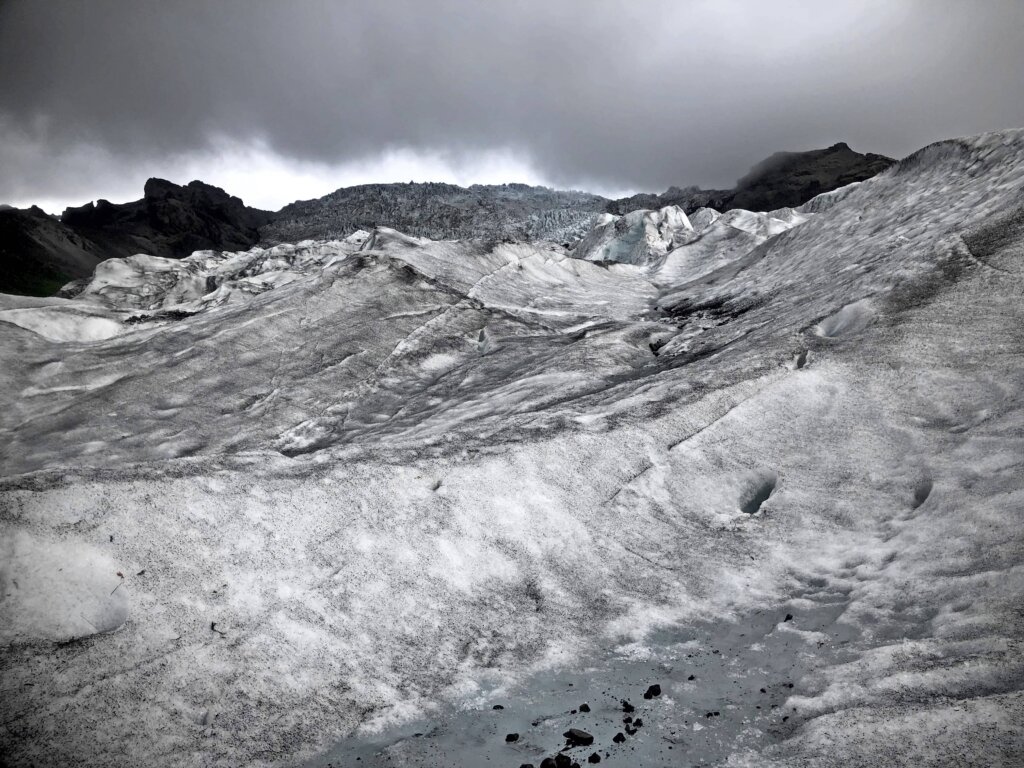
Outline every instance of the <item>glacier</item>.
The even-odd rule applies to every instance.
[[[74,299],[0,296],[0,648],[2,751],[10,765],[320,765],[358,753],[361,765],[537,764],[562,748],[567,727],[593,731],[600,743],[567,752],[581,764],[595,749],[606,765],[1018,765],[1024,750],[1024,177],[1024,130],[933,143],[871,179],[822,195],[799,208],[766,212],[663,209],[602,216],[577,243],[425,240],[388,229],[237,252],[201,251],[181,260],[142,255],[104,261]],[[634,702],[647,724],[620,744],[621,697]],[[609,695],[581,713],[577,693],[588,685]],[[645,702],[646,683],[660,682],[664,693]]]

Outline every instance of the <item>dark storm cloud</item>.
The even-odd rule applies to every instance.
[[[553,183],[656,190],[675,184],[729,185],[754,162],[775,150],[809,148],[846,140],[857,149],[900,155],[938,138],[1024,124],[1024,2],[682,2],[519,1],[219,2],[0,0],[0,167],[0,199],[55,195],[63,185],[87,186],[89,173],[135,175],[153,158],[203,152],[220,140],[263,142],[282,158],[335,164],[396,148],[449,153],[456,158],[496,148],[517,151]],[[71,150],[101,159],[70,168]]]

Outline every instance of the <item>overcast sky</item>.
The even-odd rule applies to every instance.
[[[847,141],[854,149],[900,156],[936,139],[1024,125],[1024,0],[743,1],[735,0],[514,0],[367,0],[358,2],[134,0],[112,1],[0,0],[0,202],[41,205],[49,211],[103,197],[119,202],[140,197],[145,178],[158,175],[180,183],[201,177],[256,205],[275,209],[294,199],[316,197],[342,186],[373,181],[444,180],[458,183],[520,181],[603,192],[656,191],[675,185],[730,186],[751,165],[776,150],[801,150]]]

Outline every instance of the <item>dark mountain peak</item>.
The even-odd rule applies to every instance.
[[[191,180],[184,188],[195,194],[202,194],[210,197],[241,201],[241,199],[229,194],[222,188],[204,182],[200,180]]]
[[[259,242],[259,228],[269,221],[273,214],[245,206],[241,199],[230,195],[222,189],[197,180],[183,186],[164,179],[152,178],[145,183],[143,198],[119,205],[103,199],[66,209],[58,220],[38,208],[4,211],[0,227],[0,255],[6,274],[0,277],[0,291],[46,294],[54,292],[70,280],[90,274],[97,263],[106,258],[130,256],[139,253],[176,258],[184,257],[197,250],[244,250]]]
[[[101,226],[112,222],[116,219],[118,206],[105,199],[100,199],[94,202],[90,202],[80,206],[66,208],[59,219],[65,224],[72,227],[81,226]]]
[[[118,205],[102,200],[65,210],[60,220],[80,235],[94,243],[106,257],[122,257],[138,253],[179,258],[201,249],[245,250],[259,241],[258,228],[271,220],[272,213],[245,206],[242,200],[229,194],[221,188],[195,180],[184,186],[159,178],[150,178],[145,182],[143,199]]]
[[[54,219],[51,215],[39,207],[35,205],[22,209],[6,204],[0,204],[0,213],[7,214],[12,216],[16,215],[22,217],[28,217],[42,219]]]
[[[815,176],[824,184],[826,179],[850,174],[867,173],[866,178],[879,172],[882,168],[874,169],[880,159],[888,166],[896,161],[880,155],[865,155],[855,152],[844,142],[839,142],[827,148],[797,152],[787,151],[777,152],[755,165],[736,183],[736,192],[749,188],[766,181],[773,184],[783,181],[782,177],[795,178],[803,176]]]
[[[872,177],[894,164],[896,160],[879,155],[866,155],[855,152],[843,141],[828,148],[801,152],[779,152],[754,167],[737,183],[728,207],[752,210],[771,210],[784,207],[796,207],[824,192]]]
[[[153,201],[175,200],[194,205],[219,206],[226,206],[239,210],[247,208],[241,199],[228,193],[224,189],[204,182],[200,180],[194,180],[183,186],[164,179],[154,177],[147,180],[144,189],[144,200]]]
[[[877,154],[861,154],[851,149],[846,142],[838,142],[827,148],[800,152],[784,151],[777,152],[753,166],[730,190],[704,190],[697,187],[672,187],[660,196],[642,194],[610,202],[608,212],[623,214],[635,209],[677,205],[689,214],[701,207],[709,207],[722,211],[739,208],[755,211],[768,211],[780,208],[800,206],[819,194],[872,177],[896,163],[893,159]]]
[[[153,177],[145,181],[144,190],[144,199],[162,199],[181,193],[182,187],[164,179]]]
[[[72,206],[66,207],[60,217],[65,223],[69,223],[77,217],[83,217],[90,216],[95,212],[95,202],[91,201],[80,206]]]
[[[37,205],[33,205],[29,208],[24,210],[25,213],[35,218],[50,221],[56,219]],[[10,206],[6,206],[6,210],[19,210]],[[1,206],[0,209],[4,209]]]
[[[199,180],[194,180],[185,185],[181,185],[159,177],[150,177],[144,185],[144,198],[160,199],[168,197],[188,197],[197,193],[206,194],[215,197],[228,198],[232,197],[223,189]]]

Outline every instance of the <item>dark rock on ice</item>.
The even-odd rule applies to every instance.
[[[572,746],[587,746],[593,743],[594,739],[593,735],[587,732],[577,728],[572,728],[562,734]]]

